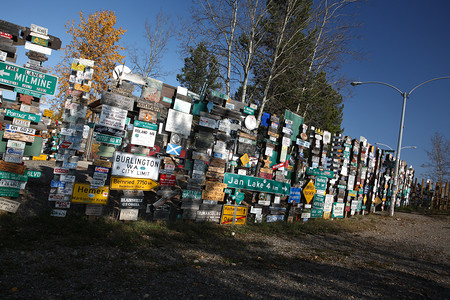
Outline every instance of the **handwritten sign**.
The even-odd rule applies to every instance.
[[[202,198],[205,199],[215,201],[223,201],[224,195],[225,195],[224,190],[224,188],[227,188],[227,184],[210,181],[207,181],[205,189],[202,194]]]

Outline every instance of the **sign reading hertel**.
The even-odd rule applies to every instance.
[[[0,62],[0,82],[9,86],[22,88],[27,90],[44,94],[54,95],[56,89],[57,83],[57,77],[25,68],[19,66],[4,62]]]
[[[154,180],[158,180],[159,171],[160,165],[160,159],[149,157],[120,152],[116,151],[113,158],[112,175],[122,176],[126,177],[143,178],[149,178]]]
[[[289,195],[290,187],[290,183],[284,183],[273,180],[243,175],[229,173],[225,173],[224,180],[223,182],[227,184],[229,188],[235,188],[244,189],[252,191],[256,191],[276,194]]]

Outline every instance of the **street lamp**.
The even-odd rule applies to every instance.
[[[375,144],[377,145],[384,146],[388,148],[394,152],[394,151],[389,145],[381,143],[376,142]],[[408,149],[408,148],[412,149],[416,149],[418,147],[416,146],[403,146],[405,147],[401,147],[401,149]]]
[[[403,134],[404,120],[405,115],[406,101],[407,99],[415,89],[427,83],[438,80],[445,79],[450,79],[450,75],[445,77],[440,77],[428,80],[417,85],[408,92],[403,92],[395,86],[382,82],[374,81],[362,82],[356,81],[351,83],[352,86],[355,86],[365,84],[379,84],[387,86],[399,92],[403,99],[403,102],[401,118],[397,148],[396,154],[396,158],[394,178],[394,185],[391,197],[390,216],[394,216],[394,212],[397,193],[397,179],[398,175],[400,158],[402,138]]]

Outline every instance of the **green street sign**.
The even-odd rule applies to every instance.
[[[0,196],[11,197],[19,197],[19,195],[20,189],[13,188],[7,187],[0,187]]]
[[[225,188],[224,191],[225,194],[231,194],[229,195],[233,194],[233,190],[229,188]]]
[[[41,119],[40,115],[37,115],[25,112],[17,111],[18,110],[7,109],[6,112],[5,116],[9,117],[22,119],[32,121],[38,123],[39,123],[40,119]]]
[[[27,170],[26,169],[25,174],[26,176],[32,178],[40,178],[42,174],[42,172],[41,171]]]
[[[326,190],[327,184],[327,179],[326,177],[318,176],[315,181],[315,186],[316,190]]]
[[[31,43],[35,44],[45,47],[49,46],[48,45],[48,40],[38,37],[34,36],[31,36]]]
[[[195,200],[200,200],[202,196],[202,191],[196,190],[183,190],[182,197],[183,198],[191,198]]]
[[[41,98],[43,95],[43,94],[27,90],[22,88],[16,87],[14,91],[17,93],[19,93],[32,96],[37,98]]]
[[[228,100],[229,98],[228,96],[222,93],[217,92],[215,91],[211,91],[211,95],[215,97],[221,98],[225,100]]]
[[[18,66],[10,63],[4,62],[0,62],[0,83],[17,88],[22,88],[27,90],[44,94],[53,95],[55,94],[57,83],[57,77],[29,69]]]
[[[245,106],[243,112],[249,115],[254,115],[255,111],[256,110],[250,107]]]
[[[223,182],[226,183],[228,188],[235,188],[261,192],[279,194],[285,195],[289,195],[290,188],[290,184],[262,178],[243,175],[229,173],[225,173]]]
[[[323,216],[323,209],[312,208],[311,211],[310,219],[311,218],[322,218]]]
[[[122,141],[122,137],[118,137],[97,133],[95,137],[95,140],[98,142],[110,144],[115,145],[120,145]]]
[[[28,179],[28,178],[27,174],[23,175],[18,174],[4,171],[0,171],[0,179],[14,180],[19,181],[27,181]]]
[[[316,176],[320,176],[329,178],[333,178],[334,174],[334,172],[333,171],[316,168],[314,168],[308,167],[306,173],[308,175]]]
[[[151,123],[147,122],[139,121],[140,120],[135,120],[134,122],[134,126],[136,127],[148,129],[157,131],[156,130],[158,129],[158,125],[156,124]]]

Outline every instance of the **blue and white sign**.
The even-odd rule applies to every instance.
[[[291,187],[290,190],[289,199],[289,203],[300,203],[301,195],[302,188],[295,188]]]
[[[171,144],[170,143],[167,145],[166,152],[167,154],[176,155],[174,156],[179,156],[181,153],[181,149],[182,151],[181,145]]]

